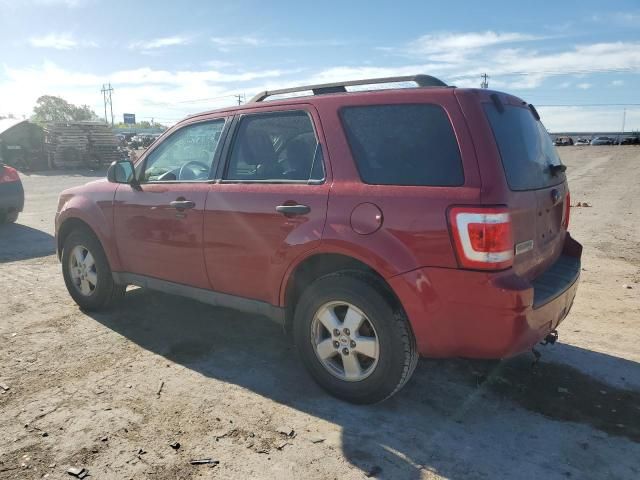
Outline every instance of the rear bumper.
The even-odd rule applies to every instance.
[[[579,281],[582,246],[567,234],[562,257],[533,283],[523,279],[510,270],[498,272],[479,272],[455,269],[433,268],[418,269],[390,279],[390,283],[403,305],[411,323],[421,355],[432,357],[504,358],[529,350],[562,322],[572,306]]]
[[[22,183],[19,181],[10,182],[0,183],[0,213],[4,214],[14,212],[20,212],[23,210],[24,202],[24,193]]]

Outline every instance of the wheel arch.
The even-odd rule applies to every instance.
[[[343,253],[327,252],[316,252],[300,260],[290,271],[281,288],[280,304],[285,308],[285,330],[290,331],[297,302],[305,288],[315,280],[326,275],[343,271],[350,272],[354,275],[360,275],[366,278],[388,297],[395,311],[404,311],[402,304],[391,286],[379,271],[361,259]]]
[[[112,271],[117,271],[116,267],[120,266],[116,258],[114,257],[115,253],[111,251],[98,229],[94,228],[88,221],[78,216],[67,216],[59,225],[56,236],[56,249],[59,261],[62,257],[62,253],[65,241],[72,232],[80,229],[84,229],[90,232],[96,237],[106,256]]]
[[[57,233],[57,254],[59,261],[61,258],[64,244],[67,238],[74,230],[85,229],[93,233],[96,238],[99,238],[97,234],[87,222],[77,217],[69,217],[62,222]]]

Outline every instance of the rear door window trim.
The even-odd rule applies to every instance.
[[[227,184],[287,184],[310,185],[323,185],[326,181],[327,164],[325,159],[326,155],[326,150],[320,140],[320,135],[312,114],[309,110],[301,105],[300,108],[295,108],[283,110],[275,110],[261,111],[246,113],[237,112],[230,121],[225,143],[221,151],[220,159],[215,178],[216,183]],[[228,179],[224,178],[228,171],[232,152],[240,129],[240,125],[243,119],[249,117],[261,117],[280,114],[296,113],[301,111],[308,117],[311,124],[316,142],[320,149],[320,159],[322,163],[323,179],[318,179],[298,180],[276,179],[268,179],[264,180],[260,179]]]

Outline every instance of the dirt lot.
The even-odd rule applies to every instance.
[[[70,478],[65,471],[71,466],[83,466],[97,479],[254,478],[359,479],[368,477],[401,479],[436,478],[475,479],[640,478],[640,147],[564,147],[559,150],[569,169],[573,204],[586,201],[591,207],[572,208],[571,231],[585,246],[582,281],[573,310],[560,330],[560,343],[541,348],[541,365],[532,370],[530,354],[503,363],[422,360],[411,382],[397,396],[379,406],[357,407],[332,399],[315,386],[300,365],[290,341],[266,320],[140,289],[129,292],[121,308],[109,314],[82,314],[66,293],[53,247],[53,218],[58,192],[104,174],[92,172],[22,176],[27,194],[26,208],[17,225],[0,227],[0,437],[0,478]],[[190,465],[190,459],[217,459],[220,465]]]

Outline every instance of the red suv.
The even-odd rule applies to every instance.
[[[569,194],[563,166],[534,107],[516,97],[493,91],[450,87],[428,75],[318,85],[263,93],[244,105],[191,116],[172,127],[135,162],[115,161],[105,179],[62,192],[56,217],[57,247],[68,292],[84,310],[107,308],[132,284],[270,317],[291,333],[304,364],[318,383],[333,395],[356,403],[371,403],[390,397],[408,381],[420,356],[440,357],[504,358],[527,350],[554,331],[570,310],[579,281],[581,246],[569,236]],[[403,88],[351,91],[354,85],[390,84],[404,81]]]

